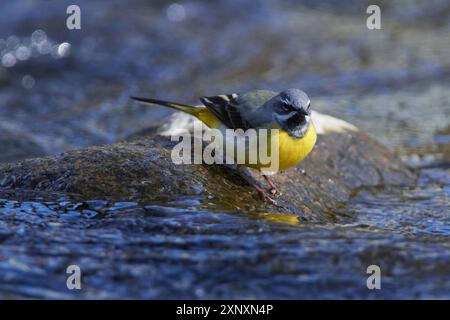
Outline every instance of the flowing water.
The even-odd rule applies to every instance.
[[[240,213],[219,211],[202,198],[167,198],[159,200],[109,198],[85,200],[76,195],[0,189],[0,298],[385,298],[450,298],[450,88],[450,7],[447,1],[399,1],[382,4],[383,30],[369,31],[365,25],[367,2],[354,0],[343,3],[304,1],[265,1],[256,7],[253,1],[186,1],[178,5],[154,0],[152,7],[143,1],[79,1],[82,12],[82,30],[70,31],[65,27],[66,9],[70,1],[47,2],[18,0],[1,2],[0,7],[0,141],[2,147],[1,162],[14,161],[33,156],[56,154],[66,150],[115,141],[160,122],[169,114],[166,110],[145,108],[129,102],[128,96],[139,93],[151,96],[194,103],[196,96],[258,88],[300,87],[310,94],[314,108],[353,123],[389,147],[409,165],[418,169],[419,179],[414,186],[359,189],[345,206],[337,209],[330,223],[308,223],[289,215],[272,215],[259,212]],[[73,264],[80,266],[82,273],[82,290],[68,290],[66,268]],[[381,290],[367,290],[368,265],[379,265],[382,273]]]

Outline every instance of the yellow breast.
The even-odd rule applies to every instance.
[[[282,130],[278,130],[278,144],[279,148],[278,157],[278,169],[283,170],[287,169],[296,165],[304,159],[312,150],[316,142],[317,137],[316,130],[312,122],[306,133],[303,138],[296,138],[289,135],[286,131]],[[267,165],[263,165],[258,162],[257,164],[246,164],[246,166],[258,169],[270,167]]]
[[[300,138],[296,138],[291,136],[285,131],[279,131],[279,161],[280,171],[294,166],[304,159],[312,150],[316,142],[317,136],[315,128],[312,122],[304,137]]]

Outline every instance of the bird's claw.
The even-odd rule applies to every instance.
[[[273,205],[278,206],[278,203],[273,199],[267,195],[267,193],[261,190],[258,190],[258,193],[262,201],[269,203]]]

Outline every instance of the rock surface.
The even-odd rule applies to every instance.
[[[315,149],[298,167],[277,174],[273,178],[282,194],[276,198],[278,207],[262,203],[257,197],[250,186],[246,184],[233,168],[221,165],[175,165],[171,159],[171,151],[176,142],[172,142],[169,138],[159,135],[138,137],[133,140],[66,152],[58,156],[30,159],[15,163],[0,165],[0,187],[5,188],[17,188],[35,190],[54,191],[79,194],[87,199],[112,196],[119,198],[157,199],[166,195],[179,196],[199,196],[207,200],[208,204],[225,210],[244,211],[260,210],[271,212],[294,213],[309,220],[319,221],[325,219],[329,212],[348,200],[353,191],[363,186],[373,186],[389,184],[408,184],[414,181],[415,175],[390,153],[390,151],[351,125],[341,120],[316,113],[312,116],[320,134]],[[179,128],[183,116],[175,115],[175,122]],[[189,127],[189,118],[185,118],[184,127]],[[165,134],[171,132],[165,127]]]

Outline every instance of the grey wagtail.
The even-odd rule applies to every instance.
[[[194,106],[154,99],[134,97],[132,99],[145,104],[156,104],[172,108],[194,116],[211,128],[221,129],[225,128],[246,130],[250,128],[257,129],[277,129],[278,139],[278,163],[281,170],[294,166],[304,159],[312,150],[316,142],[317,137],[315,128],[311,120],[311,104],[307,94],[298,89],[289,89],[278,93],[266,90],[256,90],[243,94],[231,94],[205,97],[201,97],[202,106]],[[242,175],[256,190],[264,201],[269,201],[276,204],[256,183],[246,172],[240,171]],[[262,174],[269,186],[272,194],[277,194],[276,188],[267,175]],[[263,165],[257,164],[244,164],[244,166],[257,169],[261,169]]]

